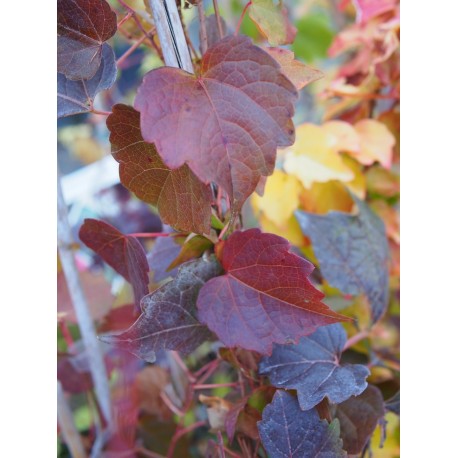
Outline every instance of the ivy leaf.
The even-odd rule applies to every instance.
[[[63,74],[70,80],[87,80],[92,78],[100,67],[102,60],[102,50],[104,46],[104,42],[113,36],[117,29],[117,16],[105,0],[58,0],[57,7],[58,54],[57,66],[58,72]]]
[[[142,299],[141,306],[143,312],[136,322],[128,329],[120,334],[106,335],[101,337],[102,341],[116,345],[149,362],[154,362],[156,358],[155,352],[162,349],[176,350],[185,353],[189,353],[210,337],[208,329],[195,318],[195,304],[199,291],[206,281],[221,273],[221,267],[214,256],[208,259],[201,259],[184,264],[181,266],[175,279],[167,283]]]
[[[283,73],[295,86],[298,91],[311,83],[323,77],[324,75],[321,71],[305,64],[300,61],[295,59],[294,52],[283,48],[268,47],[264,49],[280,64]]]
[[[297,30],[288,19],[288,14],[287,9],[279,4],[275,4],[273,0],[252,0],[249,11],[249,16],[255,23],[263,35],[266,36],[270,44],[274,46],[288,44],[292,43],[296,37]]]
[[[101,256],[103,260],[128,281],[132,284],[135,298],[135,302],[137,306],[144,295],[148,294],[148,274],[149,268],[146,255],[140,242],[134,237],[123,234],[111,225],[104,222],[93,219],[85,219],[79,231],[79,238],[91,249]]]
[[[226,274],[211,280],[202,288],[198,300],[199,319],[215,332],[224,344],[229,347],[239,347],[265,354],[271,354],[273,342],[282,343],[296,341],[302,336],[312,333],[317,327],[349,319],[334,312],[320,301],[325,296],[311,284],[308,278],[314,268],[310,262],[290,252],[290,245],[287,240],[272,234],[263,234],[257,229],[252,229],[242,232],[238,231],[232,234],[222,247],[221,261]]]
[[[282,391],[277,391],[274,396],[273,401],[263,410],[262,421],[258,422],[258,427],[262,443],[270,458],[333,458],[346,457],[347,455],[342,448],[342,441],[339,437],[339,423],[334,421],[330,425],[324,420],[320,420],[318,413],[315,409],[305,411],[301,410],[297,401],[292,395]]]
[[[209,186],[204,184],[197,178],[186,164],[176,169],[172,170],[165,165],[158,153],[154,144],[146,143],[143,139],[140,129],[140,113],[127,105],[117,104],[112,108],[112,113],[107,119],[107,126],[110,131],[110,138],[113,156],[120,165],[120,178],[123,185],[131,191],[140,199],[157,207],[162,220],[179,231],[201,233],[210,233],[212,195]]]
[[[334,287],[339,288],[343,293],[355,295],[364,293],[370,302],[373,322],[377,321],[385,312],[389,298],[389,249],[384,225],[381,219],[364,202],[353,196],[355,202],[359,210],[358,214],[354,215],[338,212],[331,212],[324,216],[297,211],[296,215],[303,233],[311,238],[314,251],[325,279]]]
[[[378,423],[384,417],[385,413],[383,396],[377,387],[369,385],[363,393],[356,397],[352,397],[333,408],[333,417],[339,420],[344,449],[351,455],[357,455],[361,453],[373,434]]]
[[[166,67],[153,70],[146,75],[136,97],[134,106],[141,114],[141,130],[145,141],[155,144],[159,154],[168,167],[175,169],[187,163],[194,173],[205,183],[214,182],[223,188],[231,198],[233,212],[238,212],[246,199],[256,188],[262,176],[268,176],[273,172],[277,146],[289,146],[294,140],[294,126],[291,119],[294,112],[293,104],[297,98],[297,92],[293,85],[282,73],[279,64],[262,49],[252,44],[249,38],[241,36],[229,36],[209,48],[202,59],[201,74],[197,77],[179,69]]]
[[[297,390],[299,403],[302,410],[308,410],[314,407],[326,397],[333,403],[343,402],[351,396],[360,394],[367,386],[366,377],[371,373],[367,367],[360,364],[340,365],[340,356],[346,341],[346,333],[340,324],[321,327],[310,336],[301,338],[298,344],[292,345],[275,345],[271,356],[263,358],[260,364],[260,373],[268,375],[271,382],[276,387]]]
[[[100,91],[109,89],[114,83],[116,79],[117,71],[114,53],[110,46],[104,44],[102,48],[102,62],[95,74],[91,79],[87,80],[74,81],[66,78],[63,74],[57,73],[57,97],[57,114],[58,118],[80,113],[89,112],[91,102]]]

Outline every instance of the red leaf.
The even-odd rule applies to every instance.
[[[182,231],[209,234],[211,225],[211,204],[212,196],[209,186],[201,183],[186,164],[175,170],[170,170],[164,163],[158,154],[155,145],[144,142],[140,129],[140,113],[126,105],[118,104],[113,107],[112,113],[107,119],[107,126],[111,133],[110,138],[113,156],[120,165],[120,177],[122,184],[136,195],[140,199],[157,207],[162,220],[176,229]]]
[[[270,175],[274,168],[277,146],[288,146],[294,142],[294,126],[291,119],[294,112],[293,104],[297,98],[297,92],[293,85],[282,73],[279,64],[262,49],[252,44],[250,38],[239,36],[229,36],[218,42],[206,52],[202,59],[201,74],[197,77],[179,69],[164,67],[149,72],[145,77],[135,100],[135,108],[141,112],[141,130],[145,140],[155,144],[160,155],[169,168],[175,169],[186,163],[203,182],[216,182],[231,196],[233,213],[239,211],[244,201],[255,189],[261,177]]]
[[[221,261],[226,274],[213,279],[206,283],[200,292],[197,304],[199,312],[199,319],[215,332],[225,345],[231,347],[237,346],[265,354],[271,354],[273,343],[286,343],[297,342],[300,337],[313,333],[317,327],[349,319],[334,312],[320,301],[325,296],[311,284],[308,278],[314,268],[311,263],[289,251],[290,245],[287,240],[272,234],[263,234],[257,229],[251,229],[244,232],[236,231],[224,244]]]
[[[57,6],[58,10],[58,22],[57,26],[58,38],[58,72],[63,73],[68,78],[74,80],[88,79],[92,78],[100,66],[102,55],[102,44],[114,35],[117,29],[117,16],[105,0],[58,0]]]
[[[142,246],[136,238],[124,235],[112,226],[104,222],[92,219],[86,219],[80,229],[79,234],[80,239],[90,248],[102,257],[103,260],[127,280],[131,283],[133,287],[136,304],[139,304],[142,297],[148,294],[148,274],[149,268],[145,253]]]

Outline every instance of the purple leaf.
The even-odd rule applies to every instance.
[[[143,312],[136,322],[127,330],[119,334],[102,336],[101,340],[107,343],[114,344],[129,351],[138,357],[149,362],[155,362],[155,352],[162,349],[176,350],[185,353],[189,353],[211,336],[206,327],[199,322],[195,316],[196,301],[199,291],[206,281],[221,273],[221,267],[214,256],[207,259],[200,259],[185,264],[181,266],[175,279],[167,283],[142,299],[141,306]]]
[[[290,252],[290,243],[277,235],[260,233],[259,229],[251,229],[243,232],[238,231],[232,234],[224,244],[222,250],[221,261],[226,274],[211,280],[202,288],[198,299],[199,319],[215,332],[223,343],[229,347],[239,347],[265,354],[271,354],[273,342],[284,343],[296,341],[302,336],[312,333],[317,327],[349,319],[329,309],[321,300],[325,296],[313,286],[308,278],[313,270],[313,265],[306,260]]]
[[[370,439],[379,421],[384,418],[385,413],[383,396],[377,387],[369,385],[363,393],[356,397],[352,397],[340,404],[334,407],[333,417],[339,419],[344,448],[350,454],[357,454],[361,453]]]
[[[263,358],[260,364],[260,373],[268,375],[271,382],[276,387],[297,390],[298,398],[302,410],[309,410],[318,404],[324,397],[328,397],[331,402],[338,403],[344,401],[353,395],[360,394],[367,386],[366,378],[370,373],[367,367],[358,364],[340,365],[340,355],[346,341],[346,334],[340,323],[319,328],[312,335],[302,338],[296,345],[275,345],[271,356]]]
[[[262,443],[270,458],[338,458],[347,456],[342,447],[342,441],[339,437],[339,423],[334,421],[330,425],[324,420],[320,420],[317,410],[302,411],[295,397],[283,391],[276,391],[272,403],[266,406],[263,412],[262,421],[258,422],[258,427]]]
[[[147,257],[150,268],[153,273],[153,282],[158,283],[169,277],[174,278],[178,272],[178,268],[168,271],[168,268],[180,253],[181,247],[176,241],[175,237],[161,237],[156,240],[150,253],[148,253]]]
[[[100,67],[102,60],[102,50],[105,41],[112,37],[117,29],[117,16],[105,0],[58,0],[57,5],[58,18],[57,29],[58,34],[57,57],[57,64],[58,72],[63,74],[70,80],[87,80],[92,78]]]
[[[135,299],[135,303],[139,305],[141,298],[149,293],[148,286],[149,282],[148,275],[149,267],[143,247],[135,237],[124,235],[112,226],[104,222],[92,219],[86,219],[80,229],[79,234],[80,239],[90,248],[102,257],[103,260],[133,285]]]
[[[371,306],[373,323],[379,320],[386,310],[389,298],[389,273],[388,269],[389,257],[389,249],[384,225],[382,221],[364,202],[353,196],[359,210],[358,214],[354,215],[338,212],[331,212],[325,216],[297,211],[296,216],[304,234],[310,237],[312,241],[314,252],[319,262],[321,271],[326,280],[333,286],[340,289],[343,293],[355,295],[363,293],[367,296]]]
[[[117,71],[114,54],[110,46],[104,44],[102,48],[102,62],[94,76],[90,79],[86,81],[82,80],[78,81],[69,80],[61,73],[57,74],[58,89],[57,94],[57,114],[59,118],[71,115],[90,111],[90,101],[102,90],[108,89],[115,83]]]

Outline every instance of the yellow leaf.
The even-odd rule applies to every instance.
[[[373,455],[373,458],[395,458],[400,456],[400,444],[399,431],[400,421],[398,416],[392,412],[388,412],[385,416],[386,424],[386,439],[383,448],[380,447],[382,436],[381,426],[377,427],[371,439],[371,447]]]
[[[293,216],[286,222],[282,225],[278,226],[263,215],[260,215],[259,221],[263,231],[278,235],[288,240],[291,244],[295,246],[300,247],[304,246],[305,240],[304,236],[298,223],[295,217]]]
[[[342,158],[343,161],[346,166],[353,171],[354,175],[354,179],[344,184],[351,190],[351,192],[361,199],[365,200],[366,192],[366,177],[363,172],[363,168],[357,161],[350,157],[343,155]]]
[[[395,144],[395,138],[386,126],[380,122],[370,119],[365,119],[358,122],[354,126],[360,137],[361,143],[361,149],[359,153],[354,155],[358,161],[365,165],[370,165],[377,161],[384,167],[388,169],[391,167],[393,152],[393,148]]]
[[[322,129],[326,132],[329,146],[335,151],[344,152],[351,152],[355,154],[358,154],[360,150],[360,139],[358,134],[352,125],[343,121],[335,120],[327,122],[322,125]]]
[[[249,16],[255,23],[263,35],[267,37],[269,43],[275,46],[278,45],[289,44],[293,42],[297,32],[297,30],[289,20],[287,10],[279,4],[275,4],[273,0],[252,0],[249,11]]]
[[[310,189],[313,183],[318,182],[327,182],[331,180],[350,181],[354,179],[354,173],[344,163],[340,155],[335,151],[329,147],[326,132],[318,126],[306,123],[299,126],[296,130],[296,142],[287,153],[285,157],[284,169],[288,173],[297,177],[305,187]]]
[[[314,183],[310,190],[304,189],[300,196],[300,200],[301,208],[306,211],[319,214],[325,214],[332,210],[346,212],[351,212],[353,205],[353,201],[349,193],[341,182],[335,181],[331,181],[327,183]]]
[[[264,49],[280,64],[282,72],[295,86],[298,91],[307,85],[323,77],[324,75],[321,71],[310,66],[306,65],[298,60],[294,59],[294,52],[283,48],[275,48],[269,47]]]
[[[295,177],[286,174],[279,170],[275,170],[273,174],[268,178],[265,186],[264,193],[262,197],[254,193],[252,199],[252,205],[256,212],[261,212],[271,221],[278,226],[281,226],[287,222],[299,205],[299,195],[301,191],[301,186]]]

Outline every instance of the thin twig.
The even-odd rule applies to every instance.
[[[245,5],[245,6],[240,17],[234,33],[234,35],[238,35],[243,19],[249,7],[252,3],[251,0]]]
[[[122,66],[124,62],[141,44],[146,40],[147,37],[148,36],[144,35],[138,40],[130,47],[125,52],[117,61],[116,64],[118,68],[122,68]],[[151,31],[147,33],[149,34]]]
[[[199,22],[200,24],[200,48],[202,55],[206,52],[208,45],[208,39],[207,35],[205,17],[205,13],[203,4],[203,0],[198,0],[197,2]]]
[[[193,389],[196,390],[201,390],[218,388],[223,387],[235,387],[239,386],[239,382],[231,382],[229,383],[223,383],[217,384],[219,383],[213,384],[197,384],[193,385]]]
[[[143,447],[139,446],[138,445],[135,449],[136,452],[140,453],[149,458],[165,458],[164,456],[152,451],[148,450]]]
[[[58,244],[60,257],[63,270],[67,284],[70,297],[74,307],[82,337],[87,353],[89,366],[95,389],[103,414],[108,425],[111,425],[112,413],[111,407],[109,381],[100,344],[97,338],[94,326],[87,301],[82,288],[72,249],[74,242],[71,228],[68,220],[67,209],[64,199],[61,184],[60,173],[58,170],[58,188],[57,192],[58,220]]]
[[[347,340],[342,351],[344,351],[350,348],[357,343],[362,340],[368,337],[369,335],[369,331],[365,330],[356,334]]]
[[[61,383],[57,380],[57,416],[62,435],[67,446],[68,447],[73,458],[86,458],[87,456],[79,433],[75,425],[72,412],[67,402]]]
[[[216,18],[217,22],[218,30],[219,34],[219,38],[222,39],[224,34],[223,31],[221,19],[219,11],[218,0],[213,0],[213,4]]]

